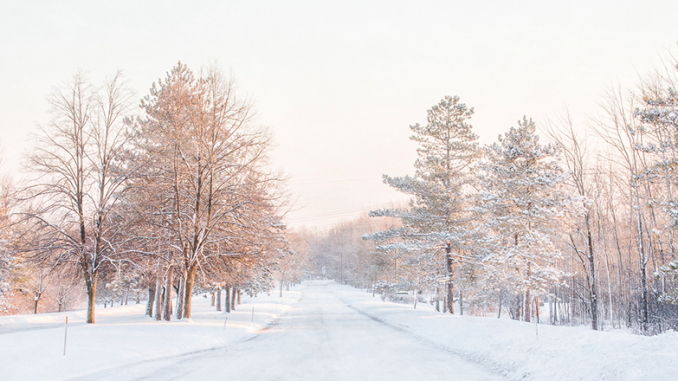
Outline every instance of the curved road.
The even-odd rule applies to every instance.
[[[330,288],[322,284],[311,284],[303,293],[303,299],[273,326],[264,330],[254,338],[227,348],[156,361],[151,361],[109,372],[96,374],[97,380],[234,380],[409,380],[504,380],[500,376],[434,345],[420,340],[408,333],[380,323],[354,310],[332,293]]]

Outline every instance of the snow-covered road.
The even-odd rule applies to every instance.
[[[535,325],[504,318],[451,315],[438,312],[429,304],[421,303],[417,307],[385,301],[365,291],[327,281],[314,281],[301,284],[279,296],[279,291],[254,297],[242,295],[242,304],[229,313],[216,310],[207,294],[196,295],[193,300],[193,320],[156,321],[146,316],[144,303],[99,310],[96,325],[84,324],[86,311],[0,316],[0,381],[167,380],[432,380],[495,380],[504,378],[516,381],[584,381],[617,380],[622,381],[673,380],[678,371],[678,331],[649,337],[616,331],[608,332],[592,331],[584,327],[539,325],[538,334]],[[66,315],[69,319],[67,355],[64,355]]]
[[[275,324],[250,340],[225,348],[201,353],[145,362],[75,379],[120,380],[146,380],[151,379],[174,380],[368,380],[502,380],[502,377],[430,343],[418,339],[406,331],[385,325],[358,312],[342,301],[333,291],[332,285],[311,282],[303,291],[303,299]]]

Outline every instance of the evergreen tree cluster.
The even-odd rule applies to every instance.
[[[592,329],[625,326],[647,335],[678,327],[678,261],[674,241],[677,213],[676,208],[678,112],[674,72],[644,80],[636,93],[611,92],[602,104],[605,115],[577,128],[568,114],[541,126],[550,143],[541,143],[535,122],[525,117],[498,138],[496,143],[481,148],[469,122],[474,110],[459,101],[459,97],[446,97],[427,112],[427,125],[411,125],[412,139],[419,144],[414,176],[395,177],[384,176],[384,183],[410,196],[409,206],[371,211],[370,216],[396,218],[399,222],[387,229],[363,235],[375,243],[375,251],[387,269],[374,281],[381,291],[405,290],[428,297],[443,312],[508,315],[515,319],[563,324],[590,324]]]

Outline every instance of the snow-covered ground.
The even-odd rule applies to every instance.
[[[300,298],[301,293],[297,291],[284,292],[283,298],[277,291],[270,296],[262,295],[252,298],[242,294],[242,304],[230,313],[218,312],[211,306],[211,299],[200,296],[194,297],[192,319],[167,322],[159,322],[145,316],[145,304],[110,307],[97,306],[95,325],[85,324],[85,311],[0,317],[0,380],[64,380],[87,375],[109,370],[113,372],[120,368],[151,360],[157,360],[229,346],[249,339],[274,322]],[[64,355],[65,317],[69,317],[65,357]]]
[[[356,293],[352,288],[342,287],[337,289],[336,295],[356,310],[393,327],[399,328],[433,344],[441,346],[462,357],[499,372],[511,380],[592,380],[678,380],[678,332],[671,332],[656,336],[648,337],[619,332],[597,332],[584,327],[566,327],[527,323],[492,317],[453,316],[433,311],[431,306],[420,303],[415,311],[412,306],[385,302],[366,293]]]
[[[418,379],[493,380],[670,380],[678,378],[678,332],[649,337],[613,332],[594,332],[587,329],[539,325],[537,336],[535,325],[503,319],[442,315],[423,303],[415,311],[412,306],[387,302],[362,291],[328,282],[313,281],[298,286],[283,297],[261,295],[256,298],[243,297],[243,304],[233,313],[216,312],[205,298],[195,297],[192,321],[157,322],[143,315],[144,305],[98,309],[96,325],[84,325],[84,311],[53,314],[0,317],[0,380],[76,380],[196,379],[263,380],[267,379],[312,380],[325,379],[348,380],[414,380]],[[63,355],[65,314],[69,316],[67,355]]]

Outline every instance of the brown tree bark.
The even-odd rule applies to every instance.
[[[98,271],[94,271],[92,275],[92,280],[87,282],[87,294],[88,298],[87,317],[87,324],[95,324],[95,312],[96,290],[98,274]]]
[[[186,276],[186,282],[184,300],[184,316],[187,318],[191,318],[191,306],[193,290],[195,282],[195,277],[197,269],[196,264],[192,264],[188,269]]]

